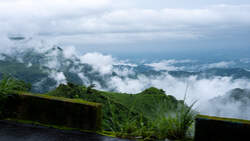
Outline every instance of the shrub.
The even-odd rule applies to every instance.
[[[9,77],[5,76],[0,82],[0,95],[3,96],[6,94],[7,94],[13,91],[29,91],[31,89],[31,85],[30,84],[26,84],[24,81],[18,80],[12,77]]]
[[[175,113],[169,114],[166,116],[162,116],[158,118],[155,122],[155,131],[158,137],[162,139],[167,138],[173,140],[182,140],[188,138],[188,134],[194,122],[194,121],[196,114],[192,109],[194,102],[191,106],[187,106],[184,104],[180,106],[180,107]]]
[[[161,89],[158,89],[154,87],[149,87],[151,88],[146,89],[142,92],[139,94],[148,94],[161,95],[165,95],[165,91]]]

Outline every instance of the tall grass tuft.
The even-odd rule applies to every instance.
[[[173,115],[169,115],[162,121],[165,122],[166,122],[165,132],[166,132],[165,134],[168,139],[182,139],[186,138],[189,128],[191,127],[193,123],[195,118],[195,114],[192,110],[193,104],[189,107],[182,106],[182,108]]]
[[[175,113],[171,114],[166,115],[168,116],[161,116],[158,122],[159,122],[158,126],[159,134],[160,138],[167,138],[173,140],[185,140],[190,135],[189,132],[194,123],[196,113],[193,109],[192,111],[194,105],[196,102],[197,101],[193,102],[190,106],[187,106],[185,103],[187,94],[187,90],[188,88],[187,86],[184,98],[183,103],[179,105],[179,107]]]

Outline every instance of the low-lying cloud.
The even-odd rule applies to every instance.
[[[174,66],[177,64],[181,64],[192,63],[196,61],[190,60],[179,60],[171,59],[169,60],[163,60],[159,62],[149,63],[151,64],[144,64],[147,66],[153,67],[154,69],[158,71],[162,70],[171,71],[183,70],[186,67],[181,66],[181,67]]]
[[[201,113],[204,113],[210,115],[214,115],[224,117],[231,117],[250,120],[250,111],[249,113],[250,108],[249,89],[237,89],[239,88],[232,90],[221,96],[218,96],[212,99],[201,105],[200,109]]]
[[[63,71],[66,66],[70,72],[76,74],[84,84],[88,85],[92,83],[96,84],[96,89],[107,90],[111,90],[126,93],[130,93],[134,94],[152,86],[165,90],[167,94],[175,96],[178,99],[183,99],[185,94],[186,89],[188,86],[188,91],[187,103],[190,104],[198,99],[196,106],[202,113],[210,113],[212,112],[199,107],[207,106],[209,100],[216,97],[225,95],[226,93],[235,88],[250,89],[250,80],[241,78],[233,78],[230,76],[213,76],[201,78],[194,74],[184,77],[175,77],[167,72],[169,71],[164,71],[156,75],[143,73],[143,70],[136,72],[135,70],[138,65],[130,63],[127,61],[118,60],[110,55],[106,55],[95,52],[93,53],[77,54],[76,49],[71,46],[64,50],[57,46],[49,43],[31,40],[31,41],[21,43],[21,42],[9,45],[14,47],[10,48],[10,55],[14,56],[20,62],[25,63],[28,68],[31,61],[23,61],[23,56],[25,56],[25,51],[32,51],[34,55],[35,53],[44,55],[39,60],[41,68],[46,67],[50,78],[55,80],[56,85],[50,88],[54,88],[62,83],[67,83],[67,78]],[[192,60],[176,60],[172,59],[170,60],[163,60],[158,63],[144,64],[146,66],[150,66],[155,68],[156,72],[159,70],[168,70],[168,68],[175,67],[180,71],[181,66],[174,66],[183,64],[192,63]],[[92,67],[89,71],[93,71],[93,73],[99,79],[90,80],[88,76],[82,71],[86,68],[80,65],[84,63]],[[231,63],[222,62],[211,64],[206,68],[217,67],[226,67]],[[47,82],[43,79],[35,84],[37,86],[42,83],[46,83]],[[105,87],[101,84],[101,83],[105,83]],[[224,108],[225,111],[230,109]],[[116,72],[116,76],[112,74]],[[92,73],[88,72],[90,76]]]
[[[93,65],[94,68],[98,71],[103,74],[111,73],[112,71],[113,65],[115,62],[115,61],[110,55],[106,55],[106,56],[99,53],[88,53],[84,54],[84,55],[80,57],[80,59],[82,63],[86,63],[92,65]]]
[[[226,62],[227,61],[223,61],[221,62],[213,63],[205,65],[204,66],[203,68],[205,69],[214,68],[227,68],[231,67],[236,63],[232,61]]]

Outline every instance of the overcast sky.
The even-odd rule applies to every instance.
[[[3,38],[10,34],[24,34],[28,36],[38,36],[55,42],[63,46],[75,46],[80,52],[93,51],[97,51],[116,54],[129,53],[156,52],[170,52],[174,50],[190,51],[195,48],[195,51],[224,48],[232,49],[243,48],[250,48],[250,0],[150,0],[53,0],[7,0],[5,1],[0,1],[0,37]]]

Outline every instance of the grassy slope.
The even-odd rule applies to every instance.
[[[176,109],[179,101],[178,101],[173,97],[172,96],[168,96],[165,94],[154,94],[146,93],[144,90],[142,93],[134,94],[117,93],[107,92],[102,92],[102,95],[104,95],[110,98],[111,99],[113,99],[124,105],[130,109],[132,109],[143,114],[144,115],[149,118],[153,118],[160,114],[161,113],[171,112],[171,111]]]
[[[158,117],[159,115],[176,109],[179,102],[174,97],[165,95],[164,91],[154,88],[150,88],[138,94],[131,94],[119,93],[99,91],[97,90],[73,84],[66,85],[61,85],[54,90],[48,93],[48,95],[59,96],[70,98],[80,98],[85,100],[104,104],[103,105],[103,119],[104,117],[103,127],[105,130],[116,131],[121,131],[120,126],[132,119],[138,119],[136,120],[142,119],[145,124],[147,124],[147,119],[154,119],[154,117]]]

